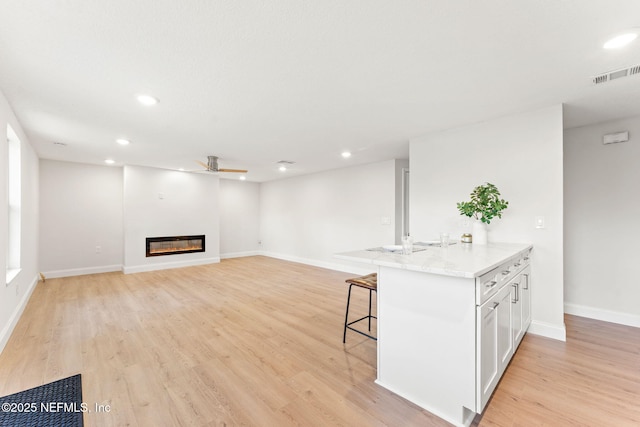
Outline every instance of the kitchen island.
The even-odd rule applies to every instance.
[[[379,248],[336,254],[336,258],[368,264],[378,273],[378,332],[377,383],[455,425],[468,426],[476,414],[482,412],[531,321],[530,295],[531,289],[530,244],[498,243],[479,245],[458,243],[445,248],[434,246],[414,246],[417,251],[409,255],[384,251]]]

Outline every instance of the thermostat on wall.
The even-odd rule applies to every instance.
[[[607,134],[603,136],[603,144],[609,144],[616,143],[625,142],[629,140],[629,134],[628,130],[623,132],[619,132],[615,133]]]

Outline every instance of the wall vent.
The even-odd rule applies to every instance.
[[[627,131],[621,131],[623,132],[618,132],[604,135],[603,138],[603,144],[612,144],[616,143],[627,142],[629,139],[629,132]]]
[[[600,84],[604,83],[621,78],[626,77],[637,74],[640,74],[640,65],[636,65],[627,68],[611,71],[592,77],[593,84]]]

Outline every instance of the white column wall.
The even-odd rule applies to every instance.
[[[412,235],[419,240],[434,240],[441,231],[448,231],[456,240],[464,232],[463,219],[456,207],[457,202],[466,201],[475,186],[488,182],[494,183],[510,203],[502,218],[494,220],[489,228],[489,239],[494,241],[529,242],[534,245],[532,262],[534,286],[532,293],[533,321],[529,331],[558,339],[565,339],[563,315],[563,139],[562,106],[558,105],[540,110],[493,120],[426,136],[412,140],[410,144],[411,196],[410,214]],[[534,218],[543,215],[546,224],[544,229],[536,229]]]
[[[213,174],[200,174],[137,166],[124,166],[124,272],[129,273],[219,262],[220,258],[219,207],[219,178]],[[166,256],[146,257],[145,237],[196,235],[206,235],[206,251],[201,253],[189,253]]]

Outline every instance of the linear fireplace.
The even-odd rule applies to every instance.
[[[192,235],[190,236],[171,236],[146,238],[146,257],[170,255],[186,253],[203,252],[205,251],[205,235]]]

